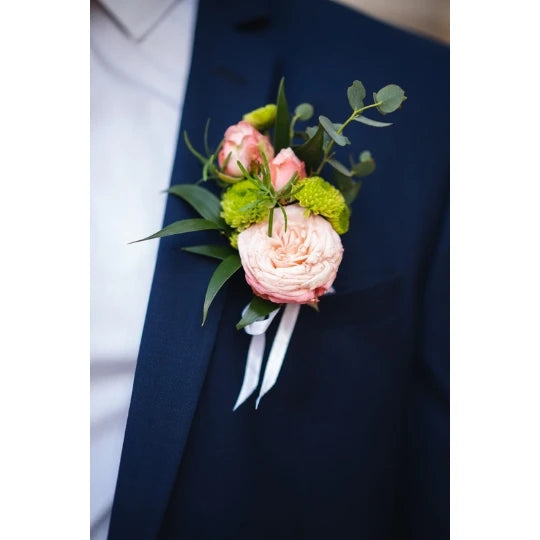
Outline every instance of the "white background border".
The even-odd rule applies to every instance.
[[[2,5],[2,31],[0,35],[0,67],[2,74],[0,90],[0,225],[2,261],[0,265],[0,487],[2,494],[0,537],[7,539],[75,539],[88,537],[89,531],[89,2],[37,2],[10,2]]]
[[[3,73],[0,97],[0,221],[2,262],[0,266],[0,418],[2,434],[0,472],[3,501],[0,537],[71,539],[88,537],[89,525],[89,4],[64,0],[54,3],[9,3],[2,7],[3,30],[0,36],[0,65]],[[539,437],[540,385],[539,309],[540,303],[540,201],[539,184],[540,130],[538,68],[538,19],[525,1],[494,3],[453,0],[451,8],[452,70],[451,76],[452,296],[451,445],[452,537],[458,539],[536,539],[540,537],[540,441]]]

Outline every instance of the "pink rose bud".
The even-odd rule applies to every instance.
[[[262,153],[264,152],[269,163],[274,156],[274,150],[267,136],[263,135],[250,124],[245,121],[241,121],[237,124],[229,127],[226,131],[224,137],[224,142],[218,156],[218,162],[221,168],[227,160],[227,163],[223,172],[228,175],[234,177],[239,177],[243,176],[241,169],[238,166],[237,161],[241,162],[245,169],[251,172],[256,165],[263,162]]]
[[[274,210],[273,235],[268,237],[268,221],[257,223],[240,233],[237,239],[239,253],[245,273],[246,280],[256,295],[277,303],[296,303],[301,304],[314,302],[332,286],[342,259],[343,247],[339,236],[328,221],[319,215],[304,216],[305,209],[297,204],[285,206],[288,220],[286,232],[282,211]]]
[[[274,188],[277,192],[284,187],[291,179],[295,172],[298,173],[299,178],[305,178],[306,176],[305,164],[296,156],[291,148],[286,148],[281,150],[278,154],[270,163],[270,170],[271,180]]]

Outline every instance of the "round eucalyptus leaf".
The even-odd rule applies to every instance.
[[[296,107],[295,112],[294,110],[294,115],[298,117],[299,120],[304,121],[311,119],[314,113],[314,109],[312,105],[308,103],[302,103]]]
[[[347,94],[350,106],[353,110],[357,110],[361,109],[364,105],[363,101],[366,95],[366,91],[363,85],[359,80],[355,80],[351,86],[347,90]]]
[[[378,104],[377,109],[383,114],[387,114],[393,112],[399,108],[402,102],[406,99],[404,91],[397,84],[389,84],[376,93],[374,98]]]

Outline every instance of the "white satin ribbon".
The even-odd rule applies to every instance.
[[[258,385],[260,375],[260,371],[265,348],[265,332],[281,309],[279,308],[270,313],[266,318],[258,320],[245,327],[244,329],[246,333],[252,336],[247,357],[243,383],[235,405],[232,411],[234,411],[254,392]],[[249,306],[248,304],[241,313],[243,317]]]
[[[247,400],[256,389],[259,383],[260,373],[265,347],[265,333],[280,309],[280,307],[270,313],[267,317],[254,322],[244,328],[245,332],[252,336],[248,353],[242,386],[233,410],[234,411]],[[272,345],[255,408],[258,408],[261,398],[273,387],[277,380],[294,330],[301,306],[300,304],[286,304],[283,314]],[[335,289],[331,286],[326,294],[335,294]],[[249,305],[244,308],[242,315],[244,315]]]
[[[261,399],[274,385],[279,375],[296,322],[300,309],[300,304],[287,304],[285,308],[276,334],[270,352],[258,398],[257,397],[255,408],[257,409]]]
[[[272,312],[264,319],[256,321],[243,329],[252,336],[247,357],[243,383],[235,405],[233,411],[246,401],[256,389],[259,383],[260,373],[265,347],[265,333],[280,309],[280,307]],[[261,399],[274,385],[278,377],[296,322],[301,305],[297,304],[286,304],[269,356],[265,370],[261,387],[256,403],[257,409]]]

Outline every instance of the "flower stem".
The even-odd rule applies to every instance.
[[[338,134],[342,134],[346,126],[362,113],[364,111],[371,108],[376,107],[382,103],[378,102],[366,106],[359,109],[355,109],[351,115],[340,127],[337,131]],[[315,172],[315,175],[319,175],[323,168],[326,162],[328,161],[330,152],[335,142],[334,140],[331,140],[327,146],[324,152],[323,158],[319,166]]]

